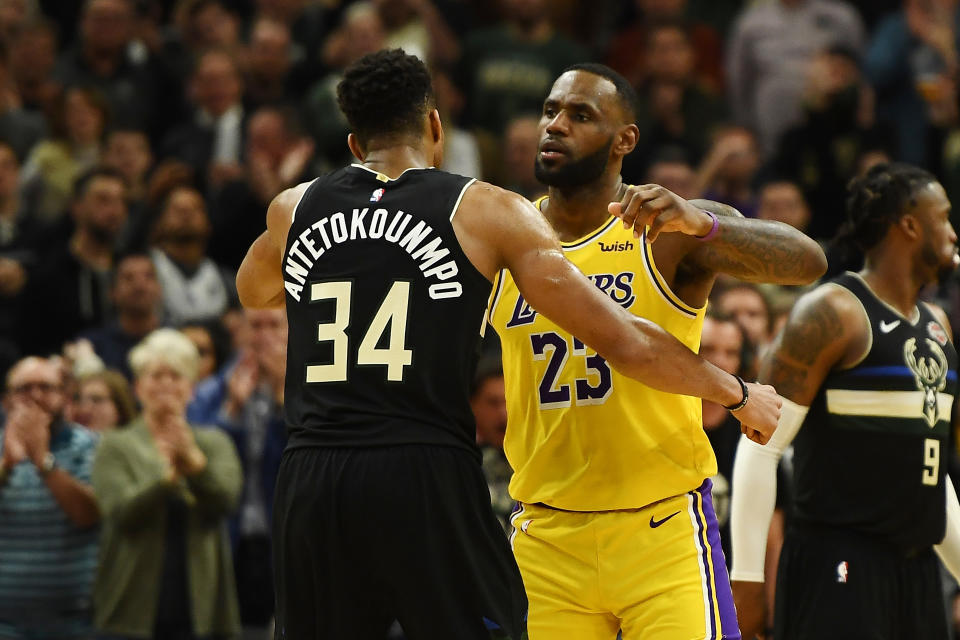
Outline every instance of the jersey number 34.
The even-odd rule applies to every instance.
[[[357,366],[376,365],[386,366],[386,380],[397,383],[403,380],[404,367],[412,363],[412,350],[404,348],[405,342],[409,300],[410,283],[406,281],[394,281],[359,344],[356,359]],[[347,381],[349,338],[345,330],[351,325],[351,307],[352,281],[336,281],[311,284],[310,303],[333,299],[335,304],[334,321],[329,323],[318,323],[317,342],[333,342],[333,361],[329,364],[313,364],[306,367],[306,383],[338,382]],[[378,348],[382,335],[389,330],[386,348]]]

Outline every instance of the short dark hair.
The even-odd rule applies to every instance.
[[[73,199],[78,200],[85,196],[91,184],[95,179],[102,178],[114,179],[119,181],[126,187],[126,181],[123,175],[113,168],[101,165],[93,168],[80,175],[75,181],[73,187]]]
[[[488,380],[504,377],[501,359],[499,355],[490,354],[479,359],[469,390],[471,400],[481,390]]]
[[[402,49],[389,49],[366,55],[348,67],[337,87],[338,105],[348,121],[353,132],[362,144],[379,137],[392,137],[419,134],[426,114],[435,107],[435,97],[429,72],[423,62],[415,56],[406,54]]]
[[[637,117],[639,100],[636,90],[624,76],[611,68],[602,64],[589,62],[575,64],[564,69],[563,73],[574,71],[582,71],[605,78],[615,86],[617,94],[631,122],[635,122]]]
[[[153,259],[146,249],[138,248],[133,248],[119,253],[114,258],[114,267],[111,269],[109,279],[111,289],[117,284],[117,278],[120,270],[119,268],[121,264],[128,260],[136,258],[140,259],[144,259],[152,263]]]
[[[919,190],[938,180],[932,173],[915,166],[903,163],[884,163],[872,167],[864,176],[855,178],[849,184],[847,190],[847,219],[838,232],[836,242],[852,245],[865,252],[877,245],[885,236],[890,228],[912,207],[916,205]]]

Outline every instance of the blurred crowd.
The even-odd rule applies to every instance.
[[[336,106],[336,84],[349,63],[384,47],[401,47],[429,63],[446,132],[445,170],[484,179],[534,199],[547,191],[533,176],[541,103],[554,79],[570,64],[592,60],[606,63],[626,76],[640,91],[640,144],[624,163],[625,182],[662,184],[685,198],[705,197],[733,205],[747,216],[786,222],[827,244],[844,219],[846,182],[878,163],[895,158],[933,170],[952,198],[960,198],[960,2],[952,0],[511,0],[0,0],[0,374],[5,375],[0,473],[0,638],[266,638],[273,613],[269,535],[273,485],[286,437],[283,416],[286,322],[283,311],[242,311],[233,278],[248,245],[264,229],[266,204],[285,188],[350,162],[346,122]],[[715,291],[703,338],[703,354],[730,371],[749,377],[800,292],[725,281]],[[505,489],[511,473],[502,451],[506,416],[496,344],[488,340],[471,396],[495,510],[506,520],[513,504]],[[707,405],[703,419],[718,456],[721,476],[714,482],[720,516],[740,427],[723,408]],[[931,292],[960,327],[960,288],[951,280]],[[855,266],[857,258],[828,250],[832,273]]]

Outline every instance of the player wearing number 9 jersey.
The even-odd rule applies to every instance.
[[[777,461],[785,448],[793,442],[794,514],[779,560],[775,609],[776,640],[861,638],[946,640],[948,636],[935,545],[950,572],[960,578],[960,506],[946,472],[957,388],[957,353],[951,341],[949,320],[941,309],[917,300],[921,289],[949,275],[960,264],[947,194],[932,174],[907,164],[878,165],[849,186],[848,220],[840,238],[866,253],[864,268],[858,273],[847,273],[801,297],[761,367],[761,378],[774,382],[786,401],[778,432],[765,448],[741,441],[733,471],[732,541],[734,593],[746,634],[760,631],[764,619],[763,576],[766,534],[775,499]]]
[[[707,363],[658,326],[630,315],[593,286],[563,255],[555,235],[529,203],[514,194],[435,169],[442,161],[443,133],[426,68],[418,58],[393,49],[366,56],[348,69],[338,88],[339,103],[352,127],[348,142],[359,163],[278,195],[267,212],[267,231],[253,243],[238,273],[238,291],[246,307],[286,306],[289,330],[284,411],[291,437],[278,474],[273,535],[277,596],[276,638],[382,640],[394,618],[399,620],[409,640],[504,638],[521,639],[527,604],[520,575],[489,502],[467,396],[491,283],[498,271],[509,267],[529,303],[598,350],[624,372],[660,388],[734,404],[745,395],[738,380]],[[740,413],[766,439],[777,421],[779,401],[772,387],[749,384],[749,400]]]
[[[514,516],[512,541],[529,600],[528,628],[531,640],[597,640],[614,638],[668,640],[739,637],[708,480],[717,470],[715,457],[702,426],[700,399],[671,393],[648,382],[633,380],[588,346],[577,331],[568,331],[543,315],[517,284],[517,274],[503,271],[497,279],[491,299],[491,321],[501,336],[508,417],[504,451],[515,471],[509,490],[522,506]],[[693,350],[698,350],[707,296],[720,271],[751,280],[796,284],[814,281],[827,265],[817,244],[787,225],[746,219],[718,202],[687,201],[655,184],[628,188],[620,178],[622,159],[636,145],[635,94],[626,79],[601,64],[572,66],[558,78],[544,104],[536,166],[538,179],[550,186],[549,194],[535,205],[558,233],[565,256],[586,273],[598,291],[631,313],[653,320]],[[684,230],[676,224],[687,217],[705,223],[696,233],[665,233]]]

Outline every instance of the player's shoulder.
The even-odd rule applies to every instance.
[[[808,313],[822,309],[828,309],[838,313],[862,312],[862,304],[859,299],[850,289],[835,281],[829,281],[821,284],[799,297],[794,307],[794,312]]]
[[[870,331],[870,321],[863,303],[851,290],[836,282],[830,281],[818,286],[800,297],[795,304],[788,320],[787,329],[807,333],[813,329],[818,329],[837,340],[862,336]]]
[[[521,195],[498,186],[480,180],[476,180],[468,186],[463,195],[461,209],[481,214],[485,219],[489,220],[498,214],[539,216],[538,211],[531,202]]]
[[[286,189],[275,196],[268,207],[267,216],[267,228],[272,229],[286,229],[292,223],[296,210],[306,191],[315,182],[311,180]]]

